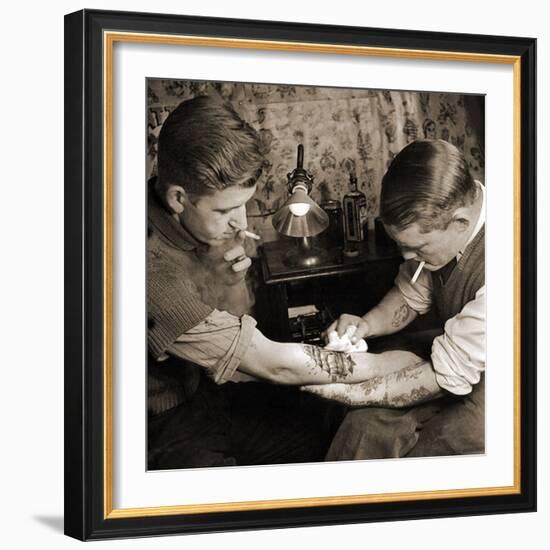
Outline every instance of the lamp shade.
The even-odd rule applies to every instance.
[[[273,215],[272,222],[275,229],[280,233],[287,236],[296,237],[311,237],[317,235],[326,229],[329,224],[329,218],[325,211],[321,208],[309,197],[305,188],[301,185],[297,185],[294,189],[292,194],[283,206]]]

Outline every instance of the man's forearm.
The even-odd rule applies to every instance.
[[[241,372],[279,384],[299,385],[344,383],[353,384],[387,374],[418,363],[421,359],[413,353],[404,351],[391,351],[380,354],[362,353],[346,353],[328,350],[308,344],[274,342],[263,336],[260,331],[256,330],[247,352],[238,367]]]
[[[282,363],[274,369],[279,383],[294,384],[326,384],[340,383],[353,384],[361,382],[418,364],[421,359],[413,353],[404,351],[390,351],[382,354],[360,353],[345,353],[327,350],[319,347],[306,344],[282,344],[281,353],[275,355]],[[290,358],[287,352],[288,346],[296,346]]]
[[[253,338],[239,366],[240,371],[273,383],[294,385],[313,384],[325,384],[329,383],[365,380],[367,376],[359,379],[355,379],[356,361],[348,354],[325,350],[321,348],[305,344],[273,342],[256,329]]]
[[[400,331],[413,321],[417,317],[417,313],[409,307],[398,288],[394,287],[385,296],[380,303],[363,316],[369,328],[367,337],[388,335]]]
[[[277,344],[271,357],[271,366],[268,370],[267,377],[276,383],[295,385],[310,384],[348,383],[353,383],[365,380],[373,375],[363,354],[350,354],[334,351],[326,350],[317,346],[306,344]]]
[[[376,406],[394,408],[408,407],[432,400],[444,395],[444,392],[437,383],[431,363],[422,361],[386,375],[376,376],[364,382],[350,385],[344,384],[333,384],[322,386],[310,386],[303,389],[326,398],[336,400],[352,407]]]
[[[357,385],[357,389],[362,395],[364,406],[377,406],[397,408],[411,406],[443,396],[443,391],[438,384],[431,363],[427,362],[421,362],[383,376],[378,376]]]

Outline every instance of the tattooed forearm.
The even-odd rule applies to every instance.
[[[325,385],[305,386],[305,390],[325,398],[335,400],[351,407],[376,406],[380,407],[397,408],[408,407],[438,398],[446,393],[439,387],[432,364],[414,356],[414,362],[388,373],[380,372],[359,383],[334,383]]]
[[[402,304],[395,312],[391,323],[392,327],[397,328],[401,327],[409,317],[410,311],[408,304]]]
[[[344,399],[347,405],[352,406],[388,407],[392,408],[409,407],[439,397],[443,392],[435,385],[431,384],[429,379],[425,380],[427,364],[423,362],[417,362],[416,364],[407,366],[401,370],[385,376],[376,376],[358,384],[354,384],[351,390],[345,393]]]
[[[421,387],[413,389],[409,392],[393,395],[390,397],[387,392],[380,399],[368,401],[370,405],[375,406],[391,408],[397,408],[410,407],[436,398],[439,396],[434,394],[427,388],[421,385]]]
[[[415,405],[439,397],[443,393],[436,383],[430,383],[429,379],[425,380],[427,364],[421,361],[400,370],[387,376],[377,376],[358,385],[361,389],[363,404],[386,407],[398,408]]]
[[[308,364],[312,368],[319,368],[330,376],[330,380],[334,383],[343,380],[353,373],[355,362],[349,354],[333,351],[329,351],[312,345],[304,344],[303,349],[310,359]]]
[[[415,358],[413,362],[407,365],[403,368],[395,372],[395,381],[399,383],[400,382],[405,382],[413,380],[418,380],[423,373],[423,369],[419,367],[425,363],[425,361],[421,359]]]

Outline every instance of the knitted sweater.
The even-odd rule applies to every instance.
[[[227,241],[223,246],[212,248],[195,240],[176,219],[170,215],[156,197],[151,184],[148,199],[147,287],[148,345],[149,353],[148,376],[148,409],[153,414],[158,414],[177,405],[193,394],[198,384],[198,377],[203,368],[180,359],[157,361],[177,338],[205,320],[215,308],[240,316],[249,312],[252,306],[252,299],[243,274],[235,274],[223,259],[223,254],[228,247],[234,246],[234,241]]]
[[[484,225],[473,240],[466,248],[462,256],[444,284],[437,272],[432,272],[432,279],[433,285],[432,296],[433,304],[442,325],[449,319],[457,315],[467,303],[474,299],[477,292],[485,283],[485,230]]]
[[[201,322],[213,311],[213,307],[205,304],[195,283],[203,275],[195,252],[199,244],[162,207],[151,192],[149,198],[149,234],[147,246],[147,294],[148,316],[148,344],[151,355],[156,358],[163,354],[168,346],[175,341],[177,337]]]
[[[228,239],[220,246],[212,247],[199,242],[174,218],[164,209],[151,188],[148,199],[149,233],[147,251],[148,344],[150,353],[157,358],[181,335],[201,322],[216,308],[240,316],[251,311],[253,303],[252,295],[246,283],[245,272],[236,273],[231,270],[231,266],[223,258],[225,252],[237,244],[234,239]]]

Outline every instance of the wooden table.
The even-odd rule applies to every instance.
[[[307,268],[286,265],[284,259],[285,253],[292,247],[297,245],[297,239],[287,239],[266,243],[260,249],[260,256],[263,284],[259,291],[256,312],[260,330],[270,338],[281,341],[302,340],[291,329],[288,314],[288,307],[307,305],[314,305],[320,312],[320,322],[327,323],[343,313],[363,314],[377,303],[392,285],[401,259],[398,249],[392,241],[381,242],[376,240],[373,232],[369,232],[366,241],[361,243],[359,255],[355,257],[346,257],[343,253],[342,247],[323,247],[323,241],[319,240],[315,245],[325,250],[325,257],[320,265]]]

